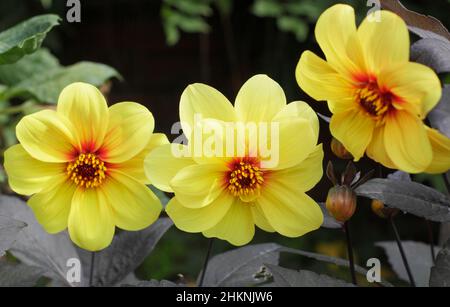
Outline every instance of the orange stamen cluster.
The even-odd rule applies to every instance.
[[[89,153],[86,154],[82,153],[77,158],[75,161],[68,163],[66,170],[69,177],[75,184],[81,187],[89,188],[93,188],[98,187],[102,183],[105,178],[105,173],[107,169],[103,161],[100,160],[95,154]]]
[[[228,189],[232,195],[237,196],[246,196],[259,190],[264,181],[263,173],[257,165],[252,161],[241,160],[234,162],[231,166],[231,170],[228,175]]]
[[[381,119],[392,107],[393,95],[389,92],[382,91],[377,85],[376,81],[372,81],[365,84],[361,87],[356,90],[356,100],[363,108],[367,113],[376,119]]]

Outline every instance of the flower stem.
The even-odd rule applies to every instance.
[[[428,238],[430,246],[431,252],[432,261],[434,264],[435,258],[434,243],[434,239],[432,225],[430,221],[425,219],[426,227],[427,225]]]
[[[447,177],[446,173],[443,173],[442,175],[446,189],[447,189],[447,193],[450,195],[450,183],[448,178]]]
[[[210,238],[208,244],[207,252],[205,258],[203,266],[201,273],[200,279],[198,285],[198,287],[202,287],[204,281],[205,275],[209,261],[213,245],[214,238]]]
[[[93,287],[93,282],[95,267],[95,258],[96,252],[91,252],[91,259],[90,268],[89,283],[89,287]]]
[[[347,248],[349,263],[351,265],[349,265],[352,282],[354,285],[358,285],[357,284],[354,261],[353,252],[352,242],[348,224],[348,222],[347,220],[344,224],[344,231],[346,235]]]
[[[406,269],[409,280],[412,287],[416,287],[416,285],[412,274],[406,257],[401,241],[398,230],[393,218],[392,217],[389,219],[391,224],[395,237],[405,268]]]

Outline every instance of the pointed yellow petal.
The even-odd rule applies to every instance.
[[[277,171],[272,172],[269,179],[276,178],[280,182],[284,183],[287,185],[291,184],[297,187],[300,192],[305,192],[311,189],[319,182],[322,177],[323,173],[323,161],[324,153],[322,148],[322,144],[315,147],[317,148],[312,152],[310,153],[308,157],[297,165],[289,168]]]
[[[363,155],[372,138],[372,134],[375,127],[375,121],[368,115],[364,113],[364,111],[356,109],[340,113],[336,113],[332,116],[330,124],[330,129],[333,136],[342,143],[345,147],[353,156],[355,161],[358,161]]]
[[[386,124],[384,134],[384,139],[386,146],[386,150],[389,157],[398,169],[410,173],[416,173],[423,172],[430,164],[432,160],[432,149],[422,121],[416,116],[410,114],[407,112],[397,111],[389,115],[386,120]]]
[[[405,63],[409,61],[409,51],[410,45],[408,29],[404,21],[397,15],[389,11],[384,10],[376,13],[381,15],[378,21],[373,20],[375,15],[365,18],[358,29],[358,35],[362,45],[363,50],[366,56],[366,60],[369,70],[373,73],[377,74],[382,69],[396,63]]]
[[[314,230],[320,227],[323,221],[323,214],[318,204],[303,192],[299,192],[294,184],[288,185],[274,178],[269,178],[269,180],[262,190],[261,196],[256,202],[261,208],[268,220],[271,226],[279,233],[285,236],[292,237],[297,237]]]
[[[355,50],[355,47],[349,49],[349,44],[358,42],[359,41],[354,39],[356,32],[355,16],[353,8],[350,5],[338,4],[329,8],[321,14],[316,24],[315,31],[315,36],[317,41],[325,55],[328,63],[337,71],[348,76],[359,71],[360,69],[349,56],[347,52],[349,50]]]
[[[50,110],[45,110],[23,117],[16,127],[16,134],[18,139],[24,148],[33,158],[47,162],[66,162],[72,159],[74,152],[80,148],[79,142],[74,132],[74,128],[68,120],[54,111]]]
[[[166,212],[173,221],[176,227],[184,231],[193,233],[197,232],[201,232],[211,228],[217,224],[229,210],[235,198],[226,193],[222,193],[216,200],[209,205],[205,207],[197,209],[193,209],[185,207],[178,202],[177,197],[173,197],[166,206]]]
[[[230,122],[235,121],[235,112],[233,106],[224,95],[215,89],[207,85],[199,83],[189,85],[183,92],[180,101],[179,111],[181,123],[183,131],[187,138],[190,138],[194,125],[194,120],[196,116],[204,119],[207,118],[212,118]]]
[[[106,101],[102,94],[96,87],[86,83],[77,82],[69,85],[63,89],[58,99],[57,112],[68,118],[76,128],[84,151],[94,152],[99,148],[102,143],[107,130],[109,118]]]
[[[122,172],[145,184],[149,184],[151,183],[145,174],[144,167],[144,161],[148,154],[157,147],[162,145],[169,144],[169,142],[165,134],[161,133],[156,133],[152,135],[152,136],[146,147],[138,154],[129,160],[119,164],[112,165],[112,167],[119,169]]]
[[[148,187],[129,176],[117,170],[109,171],[110,175],[100,189],[108,203],[111,207],[113,212],[113,217],[115,225],[122,229],[132,231],[140,230],[147,227],[156,221],[162,209],[160,201]]]
[[[385,126],[379,126],[374,130],[371,142],[368,146],[366,152],[368,156],[373,160],[379,163],[388,168],[396,169],[397,167],[392,161],[388,155],[386,149],[386,145],[384,135]]]
[[[257,226],[261,229],[267,232],[275,232],[275,230],[270,224],[268,220],[260,206],[257,204],[252,204],[251,206],[251,210],[253,218],[253,220],[256,226]]]
[[[238,120],[244,122],[252,122],[256,123],[263,122],[269,123],[273,118],[286,104],[286,98],[283,90],[277,82],[265,75],[255,75],[245,82],[238,93],[235,102],[235,107]]]
[[[106,200],[97,189],[88,189],[78,188],[75,192],[73,196],[68,222],[68,227],[70,238],[75,244],[84,249],[91,251],[98,251],[109,246],[113,238],[115,230],[114,220],[112,211]]]
[[[227,241],[236,246],[241,246],[250,242],[254,235],[255,229],[251,209],[249,205],[238,200],[233,203],[231,207],[219,223],[218,223],[213,227],[203,232],[204,235],[209,238],[215,237]]]
[[[28,200],[28,204],[31,208],[37,220],[48,233],[57,233],[67,228],[69,214],[71,209],[72,198],[76,189],[76,185],[69,181],[65,174],[60,174],[49,180],[45,189],[34,195]]]
[[[302,118],[308,120],[317,138],[319,134],[319,121],[316,113],[306,102],[300,101],[294,101],[285,106],[274,118],[273,121],[278,121],[289,120],[295,118]]]
[[[150,140],[154,126],[154,120],[152,115],[146,107],[133,102],[123,102],[113,105],[109,110],[109,121],[108,130],[100,150],[101,154],[102,160],[112,163],[120,163],[131,159],[144,149]]]
[[[380,73],[379,80],[380,85],[391,90],[394,94],[398,96],[402,101],[398,103],[398,106],[402,108],[413,108],[413,110],[423,118],[424,118],[429,111],[436,106],[440,99],[442,92],[440,80],[434,71],[430,68],[422,64],[409,62],[405,64],[391,66],[387,68]]]
[[[302,54],[296,68],[296,79],[301,89],[316,100],[334,100],[346,98],[352,96],[352,88],[351,83],[335,70],[326,62],[310,51],[304,51]]]
[[[152,184],[159,189],[168,192],[174,192],[170,186],[170,182],[175,175],[182,169],[195,163],[192,159],[193,158],[180,156],[179,153],[188,148],[180,144],[168,144],[156,148],[144,159],[144,166],[145,174]]]
[[[64,173],[65,169],[65,164],[61,163],[49,163],[34,159],[24,149],[22,145],[18,144],[7,149],[4,154],[4,167],[8,177],[9,185],[14,192],[24,195],[30,195],[39,192],[45,187],[48,180],[54,176]]]
[[[307,158],[311,152],[315,149],[317,138],[315,130],[310,121],[303,118],[297,118],[289,120],[284,120],[279,122],[279,133],[271,136],[269,144],[272,144],[270,156],[270,159],[263,159],[262,167],[272,169],[283,169],[291,167],[298,164]]]
[[[426,127],[426,131],[429,138],[433,153],[433,159],[431,163],[425,171],[425,172],[430,173],[444,173],[450,169],[450,139],[436,130],[428,127]]]
[[[223,190],[223,186],[225,183],[225,173],[227,170],[226,165],[222,164],[197,164],[182,168],[170,181],[170,185],[175,193],[178,201],[184,206],[190,208],[200,208],[208,205],[216,199],[220,195]]]

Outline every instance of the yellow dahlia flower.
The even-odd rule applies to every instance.
[[[140,230],[152,224],[158,217],[162,207],[158,198],[144,185],[149,183],[144,173],[143,164],[144,157],[155,147],[168,142],[164,134],[153,134],[154,122],[152,114],[143,106],[133,102],[120,102],[109,108],[103,96],[97,88],[91,85],[82,83],[73,83],[65,88],[60,95],[56,111],[45,110],[23,117],[16,127],[16,134],[20,144],[13,146],[6,150],[4,166],[8,176],[10,187],[19,194],[32,195],[28,202],[37,219],[48,233],[57,233],[67,228],[72,241],[82,248],[93,251],[101,250],[109,245],[112,241],[116,226],[125,230]]]
[[[190,84],[182,94],[180,104],[180,117],[183,130],[188,139],[188,145],[172,144],[161,146],[152,151],[144,161],[146,173],[152,183],[158,188],[175,194],[167,206],[166,211],[179,229],[188,232],[201,232],[207,237],[217,237],[238,246],[246,244],[254,237],[255,225],[268,232],[276,232],[289,237],[298,237],[321,226],[323,219],[321,210],[315,201],[305,194],[322,178],[323,149],[321,145],[317,145],[319,126],[316,114],[306,103],[298,101],[287,104],[284,92],[276,82],[264,75],[255,75],[244,84],[237,95],[234,106],[217,90],[204,84]],[[271,154],[262,150],[261,144],[270,144]],[[267,126],[271,133],[265,136]],[[242,130],[244,137],[237,137]],[[198,116],[204,119],[197,122]]]
[[[409,62],[410,41],[407,27],[400,17],[389,11],[381,11],[378,21],[376,15],[369,15],[357,29],[353,8],[347,5],[339,4],[326,10],[319,18],[315,30],[316,39],[325,56],[326,62],[310,51],[303,52],[296,70],[296,78],[301,88],[316,100],[326,100],[332,114],[330,125],[332,135],[342,143],[357,161],[366,153],[372,159],[388,167],[403,170],[411,173],[426,172],[437,173],[450,169],[450,140],[439,132],[424,125],[422,121],[439,100],[441,96],[441,85],[437,76],[430,68],[417,63]]]

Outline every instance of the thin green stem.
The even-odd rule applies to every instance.
[[[205,258],[198,285],[198,287],[202,287],[203,285],[204,280],[206,272],[210,257],[213,245],[214,238],[210,238],[208,244],[207,252]]]
[[[427,227],[429,246],[430,244],[431,255],[433,263],[434,263],[435,259],[434,242],[434,238],[432,226],[431,222],[425,219],[426,227]]]
[[[410,282],[411,287],[416,287],[416,285],[408,262],[404,251],[399,233],[396,225],[393,218],[392,217],[388,220],[390,220],[391,225],[394,232],[395,238],[401,255],[403,263],[407,272],[408,277]]]
[[[349,264],[349,266],[352,282],[355,285],[357,285],[356,275],[355,268],[352,243],[350,232],[347,220],[344,224],[344,231],[346,236],[347,248]]]

